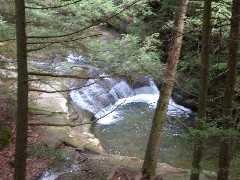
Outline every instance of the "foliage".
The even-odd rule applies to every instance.
[[[185,141],[185,142],[193,147],[194,147],[196,140],[200,139],[204,141],[204,157],[202,163],[203,169],[208,169],[214,171],[216,171],[218,154],[218,148],[221,136],[222,137],[227,137],[231,138],[232,142],[234,142],[234,150],[232,163],[233,165],[230,169],[232,176],[237,177],[239,176],[239,172],[236,169],[237,165],[238,167],[240,163],[238,148],[239,150],[239,140],[240,134],[239,129],[236,129],[232,128],[228,130],[225,130],[219,127],[219,125],[222,120],[223,119],[219,118],[217,119],[208,119],[208,121],[205,125],[205,129],[203,130],[198,130],[193,127],[189,127],[189,132],[185,133],[181,135],[181,139]]]
[[[227,70],[227,63],[225,62],[221,63],[218,63],[213,65],[212,67],[213,71],[216,71],[214,72],[218,71]]]
[[[158,80],[160,69],[163,69],[163,65],[160,62],[160,58],[163,53],[158,51],[157,47],[161,45],[161,42],[157,39],[159,35],[157,34],[153,34],[148,37],[142,42],[138,37],[130,35],[123,35],[122,38],[111,41],[112,42],[90,41],[88,42],[88,46],[93,53],[91,57],[93,62],[99,66],[103,68],[103,70],[109,70],[121,76],[125,76],[126,74],[137,75],[135,76],[146,75],[150,75]]]
[[[129,9],[122,12],[116,17],[124,23],[131,26],[129,33],[109,42],[98,41],[89,39],[85,41],[62,42],[53,44],[51,48],[59,51],[66,48],[77,50],[86,46],[91,53],[89,58],[91,63],[99,67],[104,71],[110,71],[114,73],[118,76],[150,76],[160,81],[164,70],[173,21],[173,17],[175,9],[175,0],[157,0],[152,4],[146,0],[141,0]],[[109,17],[135,1],[133,0],[97,0],[93,1],[83,0],[78,3],[56,9],[27,9],[27,17],[28,25],[27,30],[28,36],[32,36],[59,35],[76,31]],[[201,46],[202,1],[191,1],[187,16],[181,60],[178,67],[180,72],[178,76],[178,82],[180,82],[182,90],[194,94],[198,94],[199,74],[199,54]],[[210,72],[210,77],[212,81],[210,83],[210,97],[214,97],[219,96],[221,90],[224,86],[223,82],[227,68],[226,61],[228,57],[227,51],[229,28],[229,20],[231,16],[231,0],[213,1],[213,17],[212,19],[213,31],[211,47],[212,58],[212,66]],[[0,40],[15,38],[14,13],[13,0],[0,0],[1,5],[0,10],[5,9],[9,10],[8,14],[1,11],[0,16]],[[202,137],[206,139],[222,136],[226,136],[235,139],[239,138],[239,132],[234,129],[230,129],[225,131],[219,127],[220,121],[212,121],[204,132],[190,128],[190,135],[185,137],[188,142],[193,142],[192,139]],[[67,157],[60,149],[56,149],[44,151],[39,151],[37,148],[29,147],[29,149],[35,156],[51,156],[57,159],[63,159]],[[26,2],[26,6],[37,7],[46,7],[67,4],[73,1],[51,0],[41,2],[35,0]],[[11,56],[15,53],[15,42],[0,44],[0,54]],[[63,38],[54,38],[53,41],[62,41],[91,35],[99,33],[92,27],[91,29],[78,33],[74,36]],[[0,88],[0,94],[6,95],[13,108],[15,103],[13,96],[4,88]],[[65,71],[70,72],[73,68],[64,62],[60,65]],[[234,152],[233,163],[239,165],[239,155]],[[29,38],[29,42],[42,42],[44,39],[33,39]],[[238,93],[240,86],[240,77],[238,73],[237,79]],[[31,48],[41,47],[41,44],[27,46]],[[216,155],[216,148],[214,150],[210,155]],[[233,107],[239,110],[239,104]],[[6,80],[3,76],[0,80]],[[210,151],[212,147],[206,149]],[[54,56],[54,53],[48,56]]]
[[[1,15],[0,13],[0,41],[3,40],[5,40],[10,39],[15,37],[15,29],[13,24],[9,23],[5,20],[4,19]],[[5,42],[0,42],[0,54],[7,56],[13,55],[15,51],[15,47],[13,43],[8,43],[8,44]]]
[[[239,169],[240,163],[240,154],[238,150],[239,147],[237,146],[234,152],[231,163],[230,173],[234,175],[236,177],[240,177],[240,173]]]
[[[1,38],[7,38],[5,39],[9,38],[14,37],[15,30],[13,25],[9,23],[5,20],[4,20],[2,16],[0,14],[0,34]]]
[[[0,125],[0,150],[8,145],[12,134],[12,128],[10,126],[4,125]]]
[[[58,9],[49,9],[45,10],[37,9],[28,9],[27,14],[27,20],[31,22],[31,24],[40,27],[47,27],[46,29],[50,29],[59,31],[59,30],[66,33],[66,31],[75,30],[80,27],[82,28],[116,13],[118,12],[126,6],[134,2],[133,0],[126,0],[121,4],[117,4],[112,0],[100,0],[92,1],[82,0],[81,2],[72,4]],[[121,13],[121,16],[126,17],[130,16],[134,17],[137,12],[139,13],[139,11],[144,12],[144,14],[151,13],[148,8],[146,0],[140,0],[136,5],[134,9],[132,8]],[[47,7],[60,6],[65,4],[69,4],[69,2],[65,3],[61,1],[56,0],[54,1],[48,1],[44,3],[38,3],[38,1],[27,3],[28,6],[36,8],[43,7]],[[29,31],[30,33],[33,31]]]

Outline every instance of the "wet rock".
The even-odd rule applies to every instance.
[[[178,90],[174,90],[171,97],[172,97],[173,100],[178,104],[190,109],[194,111],[197,111],[197,103],[196,96],[194,99],[194,97],[183,93]]]
[[[148,77],[144,76],[136,77],[138,78],[132,77],[130,76],[132,75],[129,75],[126,77],[127,81],[133,89],[142,87],[146,86],[150,86],[151,85]]]

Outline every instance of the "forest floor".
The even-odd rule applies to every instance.
[[[10,126],[12,129],[12,135],[8,146],[0,150],[0,179],[3,180],[8,180],[13,179],[14,167],[14,152],[15,148],[16,128],[16,120],[11,109],[11,107],[9,107],[9,103],[4,95],[0,94],[0,125],[4,124]],[[27,180],[32,180],[37,179],[48,166],[50,159],[49,157],[37,157],[29,156],[27,160]],[[35,133],[34,128],[36,127],[30,127],[29,130],[29,135],[28,142],[31,144],[38,142],[40,140],[38,136],[39,135]]]

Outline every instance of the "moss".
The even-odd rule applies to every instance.
[[[84,146],[83,142],[79,141],[81,140],[73,139],[72,141],[72,145],[80,149],[82,149]]]
[[[33,157],[42,158],[47,157],[50,159],[49,166],[50,166],[54,167],[59,165],[60,164],[64,163],[64,162],[73,160],[74,154],[70,153],[72,152],[65,151],[63,148],[62,150],[60,145],[59,145],[55,147],[51,148],[52,147],[46,147],[48,146],[44,143],[41,143],[37,144],[32,144],[28,145],[28,155]]]
[[[8,145],[12,134],[12,128],[10,126],[4,125],[2,126],[0,126],[0,149],[2,149]]]

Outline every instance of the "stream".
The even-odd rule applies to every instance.
[[[159,96],[159,91],[154,81],[150,79],[140,87],[134,89],[127,81],[120,79],[105,78],[94,83],[94,80],[89,80],[85,83],[91,85],[77,90],[71,91],[70,95],[73,101],[82,109],[92,112],[97,120],[95,124],[92,127],[92,132],[100,141],[104,149],[111,155],[133,156],[138,158],[143,159],[151,127],[151,123]],[[177,104],[170,98],[166,120],[164,127],[164,132],[162,138],[162,144],[159,158],[161,162],[165,162],[171,165],[183,167],[190,167],[192,152],[189,146],[182,141],[181,142],[180,136],[182,133],[187,132],[187,128],[183,125],[192,126],[194,122],[195,114],[191,110]]]
[[[155,107],[145,102],[134,101],[136,102],[130,102],[123,105],[111,115],[102,119],[92,127],[92,133],[100,140],[102,145],[110,155],[132,156],[143,159],[151,127],[151,122],[155,111]],[[191,125],[195,116],[195,113],[183,112],[179,112],[179,106],[171,102],[175,105],[170,111],[169,109],[164,128],[164,132],[162,138],[162,142],[160,150],[159,160],[162,162],[165,162],[173,166],[180,167],[189,167],[190,165],[192,153],[189,154],[191,151],[190,147],[182,141],[181,142],[180,135],[183,133],[187,131],[187,130],[183,125],[179,124],[179,121],[183,122],[186,124]]]
[[[144,77],[135,86],[123,79],[117,78],[111,78],[91,79],[78,82],[75,86],[77,86],[79,82],[82,88],[70,91],[69,95],[72,100],[79,108],[90,112],[94,115],[96,122],[91,128],[91,132],[100,140],[102,146],[109,155],[130,156],[143,159],[151,127],[151,123],[160,93],[158,87],[152,79]],[[180,139],[180,134],[187,132],[187,128],[184,126],[193,126],[196,114],[189,109],[177,104],[171,99],[170,99],[164,127],[164,131],[162,137],[162,141],[160,149],[159,161],[164,162],[176,167],[186,168],[190,168],[192,153],[191,147]],[[68,64],[84,68],[89,76],[93,75],[104,76],[109,75],[89,65],[86,62],[82,56],[75,57],[71,55],[66,58]],[[53,180],[61,174],[69,172],[75,171],[80,167],[73,162],[70,166],[64,167],[64,170],[61,170],[61,166],[45,172],[41,178],[41,180]],[[55,71],[66,72],[61,66],[55,68]]]

